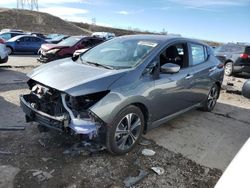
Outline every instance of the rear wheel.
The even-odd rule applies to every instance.
[[[206,101],[204,101],[203,106],[202,104],[201,110],[210,112],[211,111],[213,110],[216,104],[217,100],[219,96],[219,91],[220,93],[218,85],[217,86],[216,84],[212,86],[207,97]]]
[[[127,107],[120,112],[119,113],[115,119],[112,124],[112,127],[107,129],[107,142],[106,144],[108,149],[111,153],[118,154],[124,154],[128,152],[133,149],[133,148],[138,142],[141,137],[143,128],[144,126],[144,118],[143,114],[139,108],[131,105]]]
[[[233,62],[229,62],[227,63],[226,63],[224,71],[225,75],[230,76],[233,74]]]

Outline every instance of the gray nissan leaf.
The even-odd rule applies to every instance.
[[[51,128],[66,132],[80,135],[86,140],[103,144],[111,152],[117,154],[123,154],[130,151],[138,142],[142,135],[152,128],[156,127],[179,115],[192,109],[198,108],[210,112],[214,107],[219,96],[223,77],[223,64],[214,56],[213,51],[208,45],[195,40],[178,37],[170,37],[162,35],[131,35],[114,38],[86,51],[78,57],[62,59],[40,66],[28,74],[28,85],[31,90],[30,94],[20,96],[21,106],[26,115],[27,122],[37,122],[39,130],[44,131]]]

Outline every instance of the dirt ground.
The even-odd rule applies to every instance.
[[[150,142],[148,146],[139,145],[131,152],[122,156],[115,156],[110,154],[106,151],[94,151],[90,152],[80,148],[70,149],[75,143],[80,143],[80,139],[76,137],[52,131],[45,133],[40,133],[35,124],[25,124],[24,115],[19,106],[18,95],[28,92],[25,82],[25,75],[16,81],[12,76],[10,83],[0,80],[0,126],[21,127],[26,126],[25,130],[7,131],[0,131],[0,168],[4,169],[6,173],[0,173],[0,188],[5,187],[65,187],[69,188],[84,187],[125,187],[124,180],[130,176],[134,177],[139,175],[140,169],[146,176],[137,183],[134,187],[198,187],[205,188],[214,186],[222,174],[222,170],[205,166],[189,157],[182,150],[174,151],[165,147],[158,143],[158,140],[147,138]],[[241,96],[223,91],[220,100],[226,102],[234,101],[234,105],[249,108],[250,102]],[[32,67],[24,68],[4,68],[0,69],[0,73],[6,71],[14,75],[18,74],[19,76],[30,71]],[[142,149],[153,149],[156,152],[154,156],[146,156],[142,155]],[[166,171],[161,175],[156,174],[150,167],[161,167]],[[237,118],[233,123],[238,122]],[[220,113],[220,109],[215,113]],[[241,82],[233,81],[239,83]]]

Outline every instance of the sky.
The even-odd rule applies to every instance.
[[[92,23],[94,17],[96,21],[96,24],[106,26],[122,28],[126,29],[135,28],[145,31],[159,32],[166,31],[173,34],[180,34],[185,37],[222,42],[250,42],[250,0],[53,0],[38,0],[39,4],[39,11],[46,12],[70,21],[85,22]],[[16,0],[0,0],[0,7],[12,8],[16,8]]]

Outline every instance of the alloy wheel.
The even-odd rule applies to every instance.
[[[130,113],[123,117],[122,119],[119,123],[116,129],[115,134],[115,139],[117,147],[122,150],[126,150],[132,147],[137,140],[139,138],[142,124],[140,117],[136,114],[134,113]]]
[[[230,76],[231,75],[233,70],[233,66],[231,62],[230,62],[225,65],[225,69],[224,72],[225,70],[225,75]]]
[[[218,98],[219,92],[216,86],[213,86],[210,91],[209,95],[208,96],[207,105],[208,109],[213,109],[216,104]]]

